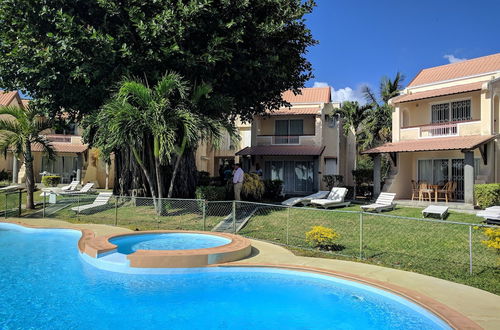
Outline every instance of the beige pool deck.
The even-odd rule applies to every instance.
[[[283,247],[261,241],[251,240],[253,248],[252,254],[248,258],[225,265],[270,265],[277,265],[287,268],[306,268],[306,270],[347,278],[362,282],[367,282],[373,285],[391,290],[404,296],[412,297],[414,301],[421,303],[440,315],[448,314],[446,318],[456,329],[471,329],[480,327],[484,329],[500,329],[500,296],[475,288],[420,274],[367,264],[341,260],[297,256]],[[9,219],[5,221],[34,226],[60,228],[90,229],[98,236],[103,236],[131,232],[131,230],[119,227],[95,224],[74,224],[59,220],[47,219]],[[467,317],[471,322],[462,317]]]

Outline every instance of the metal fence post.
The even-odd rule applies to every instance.
[[[202,209],[202,213],[203,227],[203,231],[207,230],[206,229],[206,210],[207,200],[203,200]]]
[[[359,259],[363,259],[363,213],[361,210],[359,218],[359,222],[360,228],[359,227],[360,232],[360,236],[359,239],[360,243],[359,248]]]
[[[118,222],[118,196],[115,196],[115,221],[114,225],[117,226]]]
[[[77,220],[80,221],[80,196],[81,195],[77,194]]]
[[[22,191],[23,190],[19,189],[18,196],[18,215],[20,218],[21,214],[21,210],[22,198]]]
[[[42,213],[42,217],[45,218],[45,214],[46,200],[46,192],[44,192],[43,195],[43,206]]]
[[[233,227],[233,232],[236,233],[236,201],[233,200],[232,203],[232,211]]]
[[[287,212],[286,229],[286,244],[289,245],[289,229],[290,215],[290,211],[291,207],[289,207],[287,208]]]
[[[9,194],[5,193],[5,211],[4,215],[6,219],[7,218],[7,214],[8,202],[8,195]]]
[[[469,226],[469,272],[471,276],[473,273],[473,263],[472,246],[472,226]]]

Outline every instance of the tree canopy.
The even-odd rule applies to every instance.
[[[304,56],[308,47],[316,43],[304,22],[304,16],[312,11],[314,0],[155,0],[51,0],[47,1],[29,0],[3,0],[0,4],[0,87],[28,91],[37,102],[54,111],[62,108],[78,117],[98,109],[112,93],[114,85],[125,76],[142,77],[154,85],[168,70],[177,72],[193,85],[203,82],[211,85],[213,98],[224,98],[226,107],[203,107],[203,114],[213,117],[225,117],[239,115],[244,119],[249,119],[255,114],[262,113],[265,108],[276,108],[282,105],[281,92],[288,89],[298,90],[311,76],[311,65]]]

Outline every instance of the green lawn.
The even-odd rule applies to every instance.
[[[472,231],[472,250],[473,274],[469,275],[469,226],[389,217],[383,215],[388,215],[421,218],[421,209],[402,207],[380,214],[363,214],[363,223],[361,235],[359,206],[353,206],[339,210],[329,211],[301,208],[288,209],[277,206],[256,206],[256,204],[244,203],[236,210],[238,217],[253,212],[249,222],[239,233],[247,237],[269,241],[287,246],[296,254],[332,258],[340,258],[365,262],[421,273],[477,287],[500,295],[500,280],[499,254],[480,243],[485,239],[481,228],[474,227]],[[203,203],[191,200],[170,200],[162,205],[162,215],[157,215],[151,201],[144,199],[111,199],[107,205],[87,214],[78,214],[70,209],[75,206],[90,203],[96,195],[72,200],[61,198],[57,205],[62,208],[50,216],[51,217],[77,223],[94,223],[116,225],[136,230],[168,229],[191,230],[210,230],[223,219],[231,214],[232,202],[209,203],[205,210],[205,221],[203,215]],[[305,233],[317,224],[332,228],[340,234],[334,251],[320,251],[309,246],[305,240]],[[445,222],[478,223],[480,219],[471,214],[452,212]]]

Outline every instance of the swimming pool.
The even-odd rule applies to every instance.
[[[228,244],[232,241],[227,238],[214,235],[187,233],[146,233],[148,234],[131,235],[114,237],[108,240],[111,243],[117,245],[117,250],[119,253],[128,254],[135,252],[138,250],[179,250],[200,249],[216,247]]]
[[[127,274],[103,271],[88,264],[78,257],[77,242],[81,233],[69,230],[48,230],[28,229],[13,225],[0,224],[0,324],[0,328],[108,328],[231,329],[332,329],[450,329],[448,325],[424,309],[390,293],[350,281],[317,274],[277,269],[230,267],[218,267],[175,270],[168,274]]]

